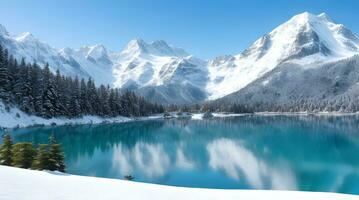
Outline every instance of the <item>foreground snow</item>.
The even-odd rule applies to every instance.
[[[228,200],[233,199],[257,200],[272,199],[279,200],[283,199],[300,200],[307,199],[326,200],[337,199],[346,200],[359,199],[359,196],[333,193],[311,192],[286,191],[242,190],[205,189],[195,188],[188,188],[158,185],[126,181],[122,180],[88,177],[52,172],[36,171],[10,167],[0,166],[0,199],[5,200],[21,200],[25,199],[30,200],[51,200],[55,199],[68,200],[72,199],[81,200],[101,199],[106,200],[111,199],[116,200],[120,199],[141,200],[147,199],[164,200],[188,200],[192,199],[197,200],[205,199],[207,200],[224,199]]]

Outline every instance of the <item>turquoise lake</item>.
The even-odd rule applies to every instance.
[[[241,189],[269,189],[315,191],[324,191],[359,194],[359,116],[264,116],[250,115],[245,116],[196,120],[181,119],[140,121],[117,124],[85,125],[49,127],[42,127],[18,129],[11,132],[14,141],[29,141],[35,144],[46,143],[49,136],[53,133],[64,149],[66,157],[67,172],[72,174],[121,179],[126,175],[130,174],[135,177],[134,181],[189,187]]]

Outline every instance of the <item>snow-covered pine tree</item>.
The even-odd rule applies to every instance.
[[[13,98],[15,103],[21,107],[22,100],[23,96],[22,91],[23,93],[23,85],[24,85],[26,81],[26,76],[27,74],[26,69],[26,65],[25,60],[23,57],[20,64],[18,67],[17,73],[15,75],[14,73],[14,78],[13,93],[14,97]]]
[[[3,48],[0,44],[0,98],[6,103],[8,103],[10,101],[9,96],[10,98],[8,89],[9,87],[9,78],[8,65],[8,61],[7,63],[8,57],[7,50],[3,49]]]
[[[115,89],[110,89],[109,92],[108,104],[110,111],[110,115],[112,116],[116,116],[116,110],[118,110],[118,107],[116,102]]]
[[[68,99],[68,95],[66,95],[66,91],[67,92],[65,87],[66,85],[64,77],[61,74],[59,70],[56,71],[56,72],[54,84],[56,93],[57,93],[58,99],[57,98],[58,105],[57,105],[58,107],[56,115],[64,116],[68,115],[68,105],[67,105],[69,100]]]
[[[31,81],[32,92],[33,102],[34,106],[35,114],[40,115],[42,111],[42,99],[43,91],[42,74],[41,70],[37,64],[35,62],[31,67],[31,73],[30,71]]]
[[[80,88],[78,77],[76,75],[76,77],[72,84],[71,96],[70,105],[69,114],[73,117],[79,116],[81,114],[80,97],[81,93]]]
[[[57,115],[60,111],[59,99],[58,98],[56,89],[54,83],[54,79],[53,75],[50,71],[49,66],[50,65],[46,64],[43,70],[43,90],[44,90],[42,98],[43,106],[41,115],[46,118],[50,118]]]
[[[105,87],[104,85],[101,85],[99,89],[99,101],[101,108],[101,112],[100,114],[104,116],[109,116],[110,114],[109,97],[109,86]]]
[[[81,113],[86,114],[90,113],[91,107],[90,109],[90,105],[88,101],[87,94],[87,86],[84,79],[81,79],[80,88],[80,105]]]
[[[8,63],[9,81],[9,85],[8,89],[10,97],[10,103],[14,104],[15,103],[14,94],[14,88],[16,81],[16,77],[15,77],[18,72],[18,63],[16,59],[11,55],[10,54]]]
[[[96,102],[97,97],[97,92],[94,84],[91,78],[89,78],[87,82],[87,88],[86,93],[87,99],[89,110],[89,114],[96,114],[98,110],[97,108],[98,106],[98,101]]]
[[[28,113],[32,114],[35,112],[34,99],[32,95],[33,95],[33,90],[32,92],[33,87],[31,85],[31,76],[30,72],[31,68],[27,66],[23,69],[24,74],[21,75],[24,76],[20,78],[22,79],[21,96],[22,96],[20,104],[20,109]]]

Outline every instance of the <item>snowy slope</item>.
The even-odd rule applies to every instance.
[[[325,14],[315,15],[306,12],[295,16],[285,23],[279,26],[269,33],[260,38],[251,46],[242,53],[235,56],[228,56],[220,57],[209,62],[210,81],[207,87],[207,89],[210,94],[210,99],[215,99],[239,90],[243,88],[250,83],[258,79],[284,62],[289,62],[307,66],[313,64],[312,66],[316,66],[322,63],[333,61],[352,56],[359,53],[359,39],[348,29],[341,24],[337,24],[333,21]]]
[[[112,84],[114,82],[114,78],[112,74],[112,68],[113,64],[109,57],[111,53],[110,53],[101,45],[96,45],[88,47],[87,46],[77,49],[66,48],[58,50],[34,37],[31,33],[26,32],[18,35],[10,35],[4,26],[0,25],[0,44],[4,45],[6,49],[8,49],[9,53],[19,60],[25,58],[27,62],[35,62],[42,66],[48,63],[52,71],[60,70],[61,73],[70,76],[78,76],[82,78],[87,78],[91,77],[95,79],[97,84]]]
[[[113,62],[116,60],[111,58],[111,55],[116,53],[109,52],[103,45],[95,45],[91,46],[84,46],[78,49],[64,48],[58,51],[61,56],[67,60],[71,61],[75,65],[81,67],[88,75],[94,79],[96,83],[101,84],[108,84],[112,86],[115,79],[112,72],[113,68]]]
[[[73,76],[77,75],[83,77],[89,77],[85,70],[80,67],[77,63],[67,60],[60,56],[57,50],[42,42],[37,39],[30,33],[26,32],[16,36],[10,35],[2,25],[0,25],[0,44],[4,45],[8,50],[10,54],[20,61],[23,58],[25,58],[27,62],[36,62],[43,67],[47,61],[48,62],[53,72],[59,69],[62,73]]]
[[[277,106],[284,107],[287,105],[292,107],[299,105],[300,111],[304,111],[311,109],[310,105],[316,108],[326,102],[326,106],[322,108],[328,111],[334,111],[349,112],[359,109],[355,107],[359,97],[359,55],[355,55],[341,60],[320,64],[316,63],[312,64],[282,63],[274,69],[237,92],[228,95],[220,99],[216,100],[222,104],[229,104],[234,102],[252,106],[258,109],[257,111],[281,111],[279,110],[272,110]]]
[[[119,61],[115,64],[114,71],[116,79],[115,86],[123,88],[134,89],[147,98],[154,101],[164,103],[191,103],[203,100],[207,97],[206,93],[204,89],[207,83],[208,77],[208,70],[205,62],[188,54],[184,50],[170,46],[165,41],[155,41],[151,43],[147,43],[140,39],[130,41],[121,53]]]
[[[79,176],[55,172],[37,171],[23,169],[3,166],[0,166],[0,199],[5,200],[55,200],[59,199],[64,200],[93,200],[97,199],[108,200],[128,199],[129,200],[144,200],[148,199],[165,200],[171,199],[172,200],[215,200],[219,199],[234,200],[242,199],[261,200],[273,199],[278,200],[296,199],[301,200],[305,199],[328,200],[340,199],[343,200],[352,200],[359,199],[359,196],[333,193],[313,192],[282,191],[246,190],[203,189],[197,188],[188,188],[158,185],[112,179]]]

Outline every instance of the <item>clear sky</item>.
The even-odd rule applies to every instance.
[[[209,59],[219,55],[240,53],[258,38],[289,19],[293,15],[306,11],[316,14],[325,12],[334,20],[343,24],[359,36],[359,0],[250,0],[246,1],[234,0],[86,0],[0,0],[0,21],[12,34],[29,31],[42,40],[57,48],[68,47],[77,48],[84,45],[103,44],[111,50],[120,51],[129,40],[140,37],[149,42],[155,40],[162,39],[175,46],[182,47],[190,53],[204,59]]]

